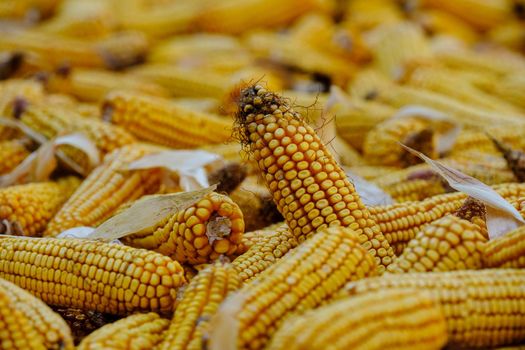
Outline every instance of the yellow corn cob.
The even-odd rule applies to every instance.
[[[330,110],[335,116],[335,121],[338,135],[339,135],[352,146],[358,150],[362,150],[366,135],[371,130],[377,125],[381,123],[395,114],[396,109],[380,103],[355,98],[349,99],[347,103],[334,105]]]
[[[487,92],[492,93],[500,98],[509,102],[521,108],[525,108],[525,91],[524,93],[525,85],[525,80],[521,74],[513,75],[515,74],[510,74],[510,75],[501,80],[498,80],[498,84],[493,84]]]
[[[429,293],[412,290],[394,289],[373,292],[337,301],[328,305],[288,320],[277,332],[270,343],[269,350],[304,350],[329,348],[333,350],[353,349],[358,350],[403,349],[441,349],[447,342],[447,330],[444,316],[438,304],[434,301]]]
[[[391,205],[368,207],[372,218],[379,226],[385,237],[394,249],[398,256],[410,240],[413,239],[423,226],[457,210],[468,196],[459,192],[437,195],[421,201],[400,203]],[[525,198],[525,185],[519,184],[502,184],[493,187],[503,198],[510,202],[524,196]]]
[[[227,78],[217,73],[208,71],[197,71],[193,69],[186,69],[168,64],[147,64],[131,70],[131,73],[141,78],[149,80],[162,86],[169,91],[171,95],[181,97],[209,97],[221,99],[228,92],[228,87],[232,85]]]
[[[242,253],[246,252],[250,248],[257,243],[263,240],[274,232],[282,226],[287,226],[282,222],[279,222],[272,224],[259,229],[243,233],[242,246],[239,250]]]
[[[479,180],[488,185],[494,185],[513,182],[519,182],[513,171],[509,169],[503,157],[489,155],[476,152],[471,152],[458,155],[451,159],[449,158],[443,158],[442,163],[457,169],[462,172]]]
[[[93,170],[53,218],[44,232],[44,236],[55,236],[68,229],[78,226],[97,226],[111,216],[121,204],[140,198],[142,195],[154,193],[160,189],[161,173],[156,169],[140,171],[124,172],[122,168],[131,162],[155,151],[155,148],[140,144],[132,144],[116,150],[106,156],[105,162]]]
[[[73,339],[69,328],[62,318],[51,309],[43,302],[21,288],[3,279],[0,279],[0,294],[7,298],[12,306],[23,314],[24,317],[27,317],[29,322],[32,326],[43,339],[46,349],[73,349]]]
[[[77,348],[79,350],[95,350],[99,349],[118,350],[132,349],[141,350],[148,350],[153,348],[160,343],[169,325],[169,321],[160,317],[157,313],[149,313],[132,315],[102,327],[84,338]]]
[[[524,237],[525,233],[525,227],[521,227],[510,232],[501,237],[489,241],[486,246],[483,259],[485,266],[491,268],[525,268],[525,241]]]
[[[173,311],[176,302],[177,288],[186,283],[182,267],[175,261],[158,253],[115,244],[79,239],[32,238],[0,237],[0,277],[14,283],[28,291],[50,305],[80,308],[114,314],[121,314],[136,311]]]
[[[367,134],[363,146],[363,153],[366,159],[372,164],[388,166],[408,166],[422,161],[419,158],[409,155],[406,150],[397,143],[400,142],[418,150],[430,157],[435,158],[438,156],[436,148],[437,144],[436,136],[429,123],[421,118],[413,117],[390,119],[378,125]]]
[[[40,236],[45,229],[48,223],[54,216],[64,203],[79,186],[81,182],[77,177],[68,177],[54,182],[50,182],[32,183],[12,186],[0,189],[0,233],[5,233],[8,228],[5,223],[1,224],[5,219],[8,225],[14,226],[15,234],[29,236]]]
[[[6,19],[7,18],[22,18],[31,14],[31,12],[36,12],[38,16],[45,17],[52,13],[60,2],[61,1],[55,0],[5,0],[0,3],[0,18]]]
[[[397,167],[381,166],[363,165],[358,166],[353,166],[348,168],[351,172],[356,174],[364,179],[369,181],[385,177],[391,173],[393,173],[403,170]],[[421,166],[418,165],[414,167]]]
[[[375,63],[380,71],[386,75],[394,79],[400,78],[403,73],[405,63],[412,60],[419,59],[427,59],[432,57],[432,54],[429,43],[426,39],[421,29],[416,25],[409,22],[402,22],[383,26],[378,28],[374,34],[376,42],[371,46],[372,53]]]
[[[129,92],[113,92],[105,100],[105,118],[115,124],[121,126],[136,136],[141,139],[175,148],[199,147],[205,144],[226,142],[230,137],[232,123],[229,118],[225,118],[212,114],[193,111],[177,105],[167,100]]]
[[[484,225],[485,213],[484,204],[467,199],[462,208],[452,215],[448,215],[431,223],[423,228],[408,244],[401,254],[388,268],[388,272],[397,273],[462,270],[469,269],[478,269],[482,267],[482,260],[487,239],[486,234],[486,228],[478,226],[473,219],[476,215],[478,220]]]
[[[275,27],[287,24],[300,15],[310,10],[319,9],[319,2],[308,0],[304,1],[294,0],[284,2],[276,0],[249,0],[245,1],[235,0],[226,0],[219,3],[213,2],[209,2],[197,18],[197,26],[203,31],[209,31],[233,34],[239,34],[253,28],[262,27]]]
[[[192,349],[197,350],[206,348],[206,338],[208,334],[210,326],[209,322],[212,316],[216,313],[220,303],[229,295],[240,287],[241,281],[237,273],[231,266],[220,263],[216,263],[202,270],[189,284],[185,289],[183,296],[178,305],[177,309],[163,340],[156,349],[161,350],[188,350]]]
[[[26,148],[21,140],[12,140],[10,141],[0,141],[0,159],[2,160],[0,163],[0,175],[11,172],[14,168],[22,162],[29,154],[29,152]]]
[[[282,221],[283,219],[274,202],[271,195],[266,187],[258,183],[258,178],[254,176],[251,176],[244,181],[241,185],[230,194],[231,199],[237,204],[242,211],[247,231],[256,230],[269,225],[278,221]]]
[[[288,252],[299,245],[297,239],[285,224],[279,224],[279,226],[254,232],[258,237],[253,238],[254,242],[244,243],[247,248],[251,243],[248,250],[232,261],[232,264],[239,273],[241,279],[245,282],[252,280],[279,260]]]
[[[28,349],[43,350],[47,349],[44,343],[44,338],[35,328],[28,317],[14,306],[8,296],[0,289],[0,326],[2,330],[0,333],[0,345],[2,349],[8,349],[19,350]]]
[[[525,337],[525,311],[524,296],[525,271],[517,269],[488,269],[486,270],[471,270],[444,272],[413,273],[398,275],[384,275],[380,278],[371,278],[349,283],[343,289],[335,298],[345,298],[356,295],[366,294],[376,290],[407,288],[428,291],[441,306],[446,318],[449,337],[449,346],[456,347],[474,348],[479,347],[484,348],[522,342]]]
[[[261,274],[251,283],[246,284],[231,299],[232,305],[237,303],[236,313],[227,316],[232,317],[235,321],[222,330],[232,332],[230,348],[249,349],[258,349],[263,348],[282,322],[294,314],[299,314],[316,307],[336,293],[346,281],[355,280],[376,274],[376,266],[373,258],[359,243],[356,233],[349,228],[331,227],[322,230],[304,242]],[[210,337],[212,348],[214,343],[221,330],[216,328]],[[221,317],[221,310],[217,315]]]
[[[423,4],[446,11],[460,18],[478,29],[488,29],[506,20],[512,13],[512,7],[509,1],[501,0],[424,0]]]
[[[405,16],[404,15],[401,8],[397,4],[392,2],[389,0],[355,0],[345,4],[345,18],[359,29],[365,31],[374,28],[379,25],[390,23],[394,23],[402,21]]]
[[[490,41],[512,49],[516,51],[522,51],[524,47],[523,40],[524,42],[524,36],[522,24],[521,20],[509,20],[511,21],[504,22],[497,26],[492,29],[486,34]]]
[[[50,91],[52,91],[70,94],[84,101],[100,101],[112,90],[123,88],[149,95],[165,97],[169,94],[167,90],[158,85],[136,76],[114,72],[100,70],[79,68],[73,70],[65,76],[55,75],[48,81],[47,86]]]
[[[426,32],[432,35],[443,35],[452,36],[468,44],[473,44],[479,40],[479,34],[476,30],[460,19],[453,15],[448,13],[445,11],[437,9],[426,9],[415,14],[415,20],[424,28]]]
[[[79,309],[77,308],[68,308],[54,307],[53,310],[62,317],[62,318],[67,324],[71,330],[75,344],[77,344],[88,335],[101,327],[118,319],[119,316],[104,314],[96,311]]]
[[[398,203],[410,201],[419,201],[432,196],[448,192],[446,187],[438,176],[434,176],[433,178],[425,179],[412,179],[385,186],[379,186]]]
[[[450,158],[455,158],[459,155],[468,152],[476,151],[480,153],[495,154],[499,154],[499,152],[487,134],[483,132],[475,130],[463,130],[458,136],[450,153],[448,154]],[[490,130],[490,134],[493,138],[510,147],[521,150],[525,150],[525,143],[520,135],[522,135],[522,128],[500,127],[496,126]]]
[[[242,213],[239,208],[229,197],[216,193],[212,193],[190,207],[173,215],[155,226],[143,232],[121,238],[124,243],[131,246],[153,250],[172,257],[180,263],[201,264],[215,260],[221,255],[232,256],[238,249],[241,243],[244,230],[244,222]]]
[[[288,226],[300,242],[317,231],[329,225],[340,225],[351,228],[356,231],[362,244],[375,257],[378,266],[387,266],[392,260],[394,253],[375,222],[370,218],[368,210],[361,201],[354,187],[311,127],[304,123],[302,117],[291,109],[285,100],[257,85],[244,89],[241,94],[238,120],[241,136],[264,174],[267,185],[271,192],[279,210],[285,219]]]

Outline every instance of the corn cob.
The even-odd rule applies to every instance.
[[[160,188],[161,174],[157,169],[128,172],[122,172],[122,168],[131,162],[155,151],[154,147],[141,144],[132,144],[116,150],[106,156],[104,163],[93,170],[50,222],[43,236],[55,236],[65,230],[78,226],[97,226],[111,216],[121,204],[137,199],[143,195],[157,192]]]
[[[230,137],[231,123],[228,118],[224,118],[211,114],[193,111],[169,102],[168,100],[127,92],[116,92],[109,94],[105,100],[105,118],[113,123],[122,127],[141,139],[175,148],[199,147],[205,144],[226,142]]]
[[[262,27],[275,27],[286,24],[307,11],[315,9],[319,9],[319,3],[311,0],[302,1],[298,0],[287,1],[285,2],[274,0],[249,0],[245,1],[233,0],[226,0],[219,3],[211,2],[208,5],[200,14],[197,19],[197,26],[203,31],[218,32],[232,34],[239,34],[253,28]]]
[[[14,168],[22,162],[29,154],[29,152],[26,148],[21,140],[12,140],[10,141],[0,141],[0,158],[2,161],[0,164],[0,175],[11,172]]]
[[[525,80],[521,74],[516,75],[512,74],[505,77],[505,78],[498,81],[498,84],[492,84],[487,92],[491,93],[497,96],[502,99],[507,101],[523,109],[525,108],[525,95],[524,91],[525,87]]]
[[[415,21],[421,25],[427,33],[436,36],[443,35],[452,36],[468,44],[473,44],[479,40],[479,33],[473,28],[457,17],[442,10],[436,9],[426,9],[415,14]]]
[[[130,71],[138,77],[152,81],[166,88],[173,96],[184,97],[209,97],[222,99],[228,90],[228,86],[232,85],[226,78],[219,74],[207,71],[199,71],[198,74],[195,70],[185,69],[175,66],[167,64],[145,64]]]
[[[278,221],[282,221],[283,219],[274,202],[271,195],[266,187],[260,184],[255,176],[251,176],[244,181],[241,185],[230,194],[231,199],[237,204],[242,211],[247,231],[256,230],[269,225]]]
[[[225,325],[224,331],[235,332],[232,337],[232,348],[247,349],[262,349],[280,325],[293,314],[299,314],[316,307],[336,293],[346,281],[359,279],[376,274],[376,267],[373,257],[360,245],[356,234],[350,228],[331,227],[322,230],[278,261],[261,274],[251,283],[245,284],[238,294],[232,295],[231,302],[239,304],[236,312],[229,316],[236,320],[234,324]],[[219,334],[222,330],[218,328],[213,330],[211,337],[211,347]],[[217,316],[221,317],[221,310]]]
[[[400,78],[403,73],[405,63],[412,60],[418,59],[428,59],[432,57],[430,46],[422,31],[418,26],[408,22],[403,22],[379,27],[374,34],[376,41],[371,48],[375,63],[378,69],[387,76],[396,79]]]
[[[452,215],[448,215],[431,223],[423,228],[408,244],[399,257],[388,268],[388,272],[396,273],[464,270],[469,269],[478,269],[482,267],[482,260],[487,240],[486,227],[480,227],[475,222],[485,225],[485,206],[481,203],[467,199],[462,207]],[[476,221],[472,216],[477,216]]]
[[[121,314],[137,311],[155,311],[168,312],[173,311],[176,301],[177,288],[186,283],[181,265],[170,258],[154,252],[108,243],[78,239],[32,238],[0,237],[0,277],[12,282],[30,292],[48,304],[63,307],[72,307],[114,314]]]
[[[188,350],[193,349],[197,350],[206,348],[206,339],[210,327],[209,322],[212,316],[216,313],[220,303],[229,295],[240,287],[241,281],[236,271],[230,266],[220,263],[216,263],[202,270],[189,284],[186,288],[182,298],[177,307],[177,310],[171,322],[163,340],[156,349],[161,350]]]
[[[26,317],[37,332],[43,339],[46,349],[73,349],[73,339],[69,328],[62,318],[51,309],[43,302],[26,291],[11,283],[3,279],[0,279],[0,293],[7,297],[10,303]]]
[[[476,151],[480,153],[494,154],[498,154],[499,152],[490,137],[484,132],[473,130],[463,130],[458,136],[451,151],[448,155],[451,158],[457,158],[455,156]],[[525,145],[520,135],[522,135],[522,127],[500,127],[496,126],[491,128],[490,135],[494,138],[510,147],[520,150],[525,150]]]
[[[212,193],[190,207],[175,214],[148,230],[121,238],[124,243],[131,246],[153,250],[172,257],[180,263],[201,264],[215,260],[221,255],[232,256],[238,249],[241,243],[244,230],[244,222],[242,214],[239,208],[229,197],[216,193]]]
[[[152,312],[144,314],[135,314],[122,319],[110,324],[105,325],[84,338],[77,348],[79,350],[93,350],[100,349],[123,350],[127,349],[148,350],[153,348],[160,343],[169,324],[168,320],[162,318],[157,314]]]
[[[449,337],[449,343],[450,347],[459,346],[469,348],[479,347],[483,348],[518,343],[525,339],[525,307],[523,302],[524,292],[525,271],[514,269],[488,269],[486,270],[471,270],[444,272],[413,273],[398,275],[384,275],[380,278],[371,278],[349,283],[341,290],[336,299],[369,293],[378,290],[404,288],[423,290],[430,292],[435,300],[440,304],[446,318]]]
[[[442,163],[452,167],[462,172],[479,180],[488,185],[494,185],[513,182],[518,182],[518,180],[514,173],[509,169],[503,157],[484,154],[480,152],[464,152],[466,153],[455,155],[452,159],[451,157],[442,159]]]
[[[287,226],[282,222],[279,222],[272,224],[256,230],[245,232],[243,236],[242,243],[242,247],[238,250],[242,253],[246,252],[250,248],[257,243],[261,241],[282,226]]]
[[[4,225],[0,225],[0,233],[5,233],[8,228],[5,221],[10,225],[15,227],[16,234],[28,236],[40,236],[45,229],[48,223],[54,216],[63,204],[79,186],[81,182],[77,177],[67,177],[54,182],[31,183],[22,185],[17,185],[0,189],[0,222],[4,221]]]
[[[379,186],[398,203],[410,201],[419,201],[432,196],[448,192],[447,188],[437,175],[435,177],[427,179],[414,179],[405,181],[387,186]]]
[[[435,158],[438,156],[436,148],[436,135],[427,121],[421,119],[416,117],[407,117],[388,120],[378,125],[367,134],[363,146],[363,153],[366,158],[371,164],[389,166],[408,166],[422,161],[420,159],[407,154],[406,150],[401,147],[398,142],[403,143],[424,153],[431,158]]]
[[[471,25],[479,29],[488,29],[499,24],[509,17],[511,16],[512,8],[509,1],[501,0],[425,0],[422,2],[426,5],[446,11],[460,18]]]
[[[270,350],[322,349],[328,347],[333,350],[354,349],[378,350],[383,349],[441,349],[447,342],[447,331],[445,319],[438,305],[427,292],[421,292],[414,290],[395,289],[373,292],[341,300],[289,320],[277,331],[268,348]]]
[[[272,266],[288,252],[297,247],[299,243],[296,238],[286,225],[280,224],[276,227],[266,228],[260,231],[255,231],[251,234],[258,237],[252,237],[254,242],[243,242],[245,247],[249,249],[231,262],[238,272],[241,279],[245,282],[250,281]]]
[[[347,169],[356,174],[364,179],[369,181],[385,177],[391,173],[393,173],[403,170],[397,167],[384,166],[362,165],[357,166],[352,166]]]
[[[370,214],[373,219],[379,226],[381,231],[394,249],[398,256],[410,240],[414,238],[419,231],[426,225],[438,219],[459,209],[467,196],[459,192],[444,194],[431,197],[422,201],[399,203],[391,205],[369,207]],[[511,202],[525,195],[525,186],[521,184],[502,184],[493,187],[505,200]]]
[[[119,316],[104,314],[94,311],[75,308],[66,308],[56,307],[52,309],[59,315],[60,315],[70,328],[75,344],[77,344],[91,333],[105,325],[113,322],[119,319]]]
[[[170,93],[162,87],[136,76],[121,74],[123,73],[91,69],[85,69],[80,68],[74,69],[65,76],[55,75],[47,82],[47,88],[51,91],[70,94],[83,101],[100,101],[112,90],[123,88],[149,95],[165,97]]]
[[[44,343],[44,339],[41,334],[38,333],[28,317],[14,306],[8,296],[0,289],[0,326],[2,330],[0,333],[0,345],[2,349],[8,349],[19,350],[28,349],[43,350],[47,349]]]
[[[525,268],[525,240],[524,238],[525,230],[523,226],[508,233],[501,237],[489,241],[486,246],[483,259],[485,266],[491,268]]]

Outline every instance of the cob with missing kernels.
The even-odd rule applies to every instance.
[[[394,256],[393,251],[381,232],[343,171],[312,128],[305,123],[301,116],[292,109],[286,100],[256,84],[242,90],[240,99],[238,120],[240,137],[258,164],[278,208],[290,229],[300,242],[325,227],[338,225],[351,228],[358,234],[360,242],[375,258],[381,270],[391,263]]]

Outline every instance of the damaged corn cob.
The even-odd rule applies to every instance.
[[[107,96],[104,103],[104,118],[121,127],[143,140],[175,148],[190,148],[212,143],[219,143],[227,141],[230,137],[231,123],[228,118],[206,113],[190,110],[164,99],[146,96],[131,92],[114,92]]]
[[[257,85],[245,88],[241,93],[238,119],[240,134],[263,173],[268,187],[279,209],[290,229],[300,242],[317,231],[331,225],[340,225],[355,230],[363,246],[371,252],[381,269],[392,263],[393,252],[385,238],[361,201],[354,187],[311,127],[305,124],[301,116],[292,110],[284,99]]]
[[[126,244],[135,247],[149,249],[170,256],[180,263],[201,264],[216,260],[220,255],[231,256],[236,253],[241,243],[244,230],[244,222],[242,213],[239,208],[229,197],[216,193],[211,193],[188,208],[172,215],[152,228],[139,233],[123,237],[122,241]]]
[[[484,265],[489,268],[525,268],[525,241],[524,237],[525,233],[525,227],[521,226],[521,227],[507,233],[503,236],[489,241],[486,246],[483,258]]]
[[[150,313],[132,315],[102,327],[84,338],[77,348],[79,350],[95,350],[99,349],[118,350],[132,349],[141,350],[148,350],[153,348],[160,343],[169,325],[169,321],[160,317],[157,313],[152,312]]]
[[[388,272],[397,273],[463,270],[467,269],[472,270],[481,268],[487,240],[486,228],[479,225],[485,226],[485,205],[469,197],[465,202],[462,207],[453,214],[441,218],[424,227],[413,239],[409,241],[407,246],[394,262],[388,268]]]
[[[449,338],[448,345],[452,347],[482,348],[521,343],[525,338],[525,305],[522,301],[525,297],[525,291],[523,287],[525,280],[525,271],[517,269],[489,269],[446,272],[413,273],[397,275],[386,274],[378,278],[371,278],[349,283],[341,291],[335,299],[343,299],[353,296],[366,294],[379,290],[404,288],[428,291],[440,306],[445,315]]]
[[[54,307],[53,311],[60,315],[70,328],[75,344],[77,344],[88,335],[98,329],[107,324],[115,321],[119,319],[119,316],[104,314],[96,311],[73,308]]]
[[[52,219],[44,233],[44,236],[55,236],[68,229],[78,226],[97,226],[111,216],[122,204],[139,198],[143,195],[155,193],[160,189],[161,175],[157,169],[148,170],[126,171],[125,167],[131,162],[136,160],[159,149],[153,146],[142,144],[133,144],[118,149],[106,156],[104,163],[95,168]]]
[[[182,267],[170,258],[157,253],[116,244],[79,239],[34,238],[0,237],[0,277],[18,285],[50,305],[80,308],[115,314],[123,314],[135,311],[153,311],[172,312],[176,303],[177,288],[186,283]]]
[[[378,350],[383,349],[441,349],[447,342],[447,332],[445,319],[438,304],[428,293],[414,290],[393,289],[372,292],[340,300],[286,321],[275,334],[268,348],[270,350],[293,350],[322,349],[328,347],[333,350],[356,349]]]
[[[368,277],[376,274],[376,266],[373,258],[359,243],[356,233],[349,228],[331,227],[320,231],[263,272],[253,281],[245,285],[228,299],[218,312],[210,338],[210,345],[213,350],[225,331],[232,333],[228,338],[228,348],[257,349],[263,348],[279,326],[293,314],[298,314],[318,306],[337,292],[346,281]]]
[[[11,307],[21,314],[19,317],[23,320],[27,317],[27,321],[32,329],[31,332],[20,334],[20,339],[15,338],[13,342],[24,341],[24,338],[31,339],[32,337],[31,333],[35,330],[38,336],[34,339],[40,338],[46,349],[55,350],[71,350],[74,348],[73,343],[73,339],[69,328],[62,318],[51,309],[42,301],[19,287],[3,279],[0,279],[0,299],[6,299]],[[3,349],[9,348],[2,338],[0,341]],[[26,349],[33,349],[33,347],[29,347]],[[6,328],[2,326],[2,331]]]
[[[159,350],[179,350],[194,349],[196,350],[206,348],[206,341],[210,328],[210,319],[216,312],[221,302],[229,295],[240,287],[241,281],[236,271],[230,266],[220,262],[211,265],[201,271],[189,284],[185,289],[182,298],[178,304],[176,312],[162,341],[157,348]]]
[[[71,195],[80,185],[81,181],[75,177],[66,177],[54,182],[48,182],[32,183],[12,186],[0,189],[0,233],[29,236],[41,236],[46,227],[49,222]]]

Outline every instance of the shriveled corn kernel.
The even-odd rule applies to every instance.
[[[522,342],[525,338],[525,290],[523,286],[525,282],[525,271],[517,269],[489,269],[485,270],[469,270],[446,272],[413,273],[397,275],[386,274],[379,278],[371,278],[349,283],[343,288],[336,298],[347,298],[351,296],[366,294],[378,290],[405,288],[429,291],[436,302],[440,304],[445,316],[447,324],[449,339],[448,345],[452,347],[485,348]]]
[[[222,323],[224,328],[216,328],[211,332],[210,343],[211,349],[215,348],[218,338],[222,337],[222,331],[234,332],[228,339],[232,348],[253,349],[263,348],[283,321],[295,314],[300,314],[319,305],[333,296],[345,282],[376,275],[376,266],[373,257],[360,245],[356,234],[352,229],[335,226],[323,229],[267,269],[251,282],[246,284],[236,293],[231,296],[217,314],[217,325]],[[231,324],[225,320],[234,320]]]
[[[172,311],[176,303],[177,288],[186,283],[182,267],[175,261],[158,253],[121,245],[78,239],[32,238],[0,237],[0,277],[12,282],[41,299],[50,305],[80,308],[108,313],[121,314],[137,311]]]
[[[94,350],[98,349],[119,350],[131,349],[142,350],[148,350],[153,348],[158,345],[161,341],[169,324],[169,320],[161,318],[158,314],[152,312],[150,313],[132,315],[102,327],[84,338],[77,348],[79,350]]]
[[[131,162],[140,158],[145,155],[160,150],[152,146],[141,144],[132,144],[118,149],[111,153],[105,158],[104,163],[95,168],[53,218],[44,232],[44,236],[55,236],[68,229],[78,226],[97,226],[111,216],[123,203],[137,199],[143,195],[154,193],[160,188],[161,175],[158,170],[123,171],[125,166]]]
[[[339,225],[350,228],[356,231],[363,246],[367,248],[377,261],[378,267],[382,269],[392,262],[393,251],[361,200],[353,185],[312,128],[305,123],[301,116],[292,109],[286,100],[256,84],[241,91],[238,120],[241,139],[245,142],[264,175],[268,187],[276,203],[288,226],[299,241],[328,226]],[[335,206],[335,202],[344,204]]]
[[[166,333],[163,340],[158,346],[158,350],[198,350],[206,348],[206,340],[209,330],[209,322],[211,318],[216,312],[221,302],[229,295],[240,287],[241,281],[236,271],[230,266],[219,262],[211,265],[199,272],[197,276],[193,279],[185,289],[174,316]]]
[[[244,230],[244,222],[242,213],[239,208],[229,197],[216,193],[211,193],[190,207],[173,215],[149,230],[121,238],[124,243],[131,246],[153,250],[169,256],[181,263],[198,264],[206,263],[215,260],[222,255],[233,256],[240,247]]]
[[[0,233],[6,233],[9,225],[13,226],[17,235],[34,236],[40,236],[43,232],[50,221],[81,183],[80,179],[73,177],[67,177],[54,182],[48,182],[32,183],[12,186],[0,189]],[[2,224],[4,220],[8,221]]]
[[[68,326],[61,317],[48,307],[45,303],[21,288],[3,279],[0,279],[0,293],[5,295],[12,306],[23,314],[27,318],[29,322],[36,331],[43,339],[46,349],[63,349],[65,350],[74,348],[72,335]],[[22,337],[27,336],[23,333]]]
[[[522,226],[508,233],[501,237],[491,240],[487,243],[483,259],[484,265],[489,268],[525,268],[525,227]]]
[[[270,350],[301,350],[329,348],[335,350],[354,349],[358,350],[403,349],[440,349],[447,343],[447,331],[445,319],[439,306],[428,292],[406,289],[386,289],[343,299],[288,320],[282,325],[274,336],[268,348]]]

